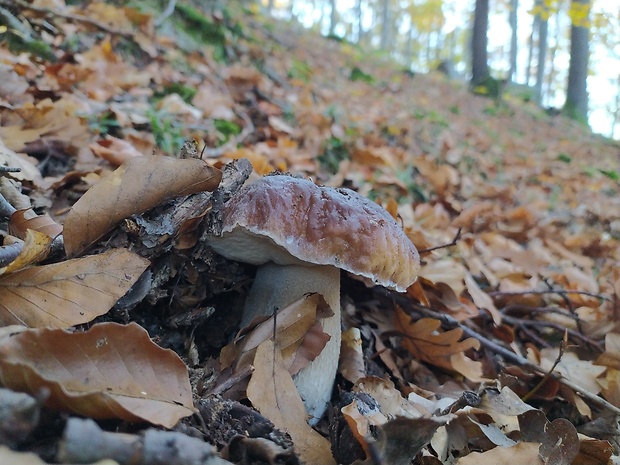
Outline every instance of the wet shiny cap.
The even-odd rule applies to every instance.
[[[284,175],[270,175],[248,184],[238,191],[223,207],[222,235],[210,238],[209,243],[216,252],[232,260],[258,265],[271,261],[281,265],[294,264],[304,264],[331,265],[371,280],[376,284],[403,292],[417,279],[420,263],[418,251],[395,220],[382,207],[351,190],[321,187],[308,180]]]

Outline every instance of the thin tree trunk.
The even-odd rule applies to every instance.
[[[357,0],[356,5],[357,31],[356,38],[356,42],[360,44],[363,34],[363,16],[362,1],[364,0]]]
[[[553,105],[555,93],[553,83],[556,71],[555,66],[555,57],[559,46],[559,42],[561,34],[560,21],[560,17],[556,13],[555,18],[554,42],[550,50],[550,54],[549,59],[550,67],[547,78],[546,88],[544,94],[546,98],[545,99],[544,106],[549,106]]]
[[[542,91],[545,73],[546,60],[548,41],[548,22],[544,5],[540,5],[543,7],[543,12],[539,14],[538,41],[538,50],[537,63],[536,76],[535,91],[536,101],[540,106],[542,99]]]
[[[489,0],[476,0],[475,5],[474,20],[471,46],[472,60],[472,77],[471,81],[474,86],[485,81],[490,75],[488,65],[488,56],[487,47],[488,41],[487,34],[488,28]]]
[[[531,70],[532,68],[533,57],[534,43],[535,42],[534,38],[538,31],[538,23],[540,19],[537,14],[533,19],[532,27],[532,31],[530,35],[528,44],[529,48],[528,53],[528,58],[526,70],[526,85],[530,85],[530,81],[532,74]]]
[[[382,0],[382,11],[381,15],[382,25],[380,43],[380,48],[386,51],[390,42],[390,19],[389,0]]]
[[[616,128],[618,124],[620,115],[620,73],[617,82],[617,89],[615,103],[615,108],[612,113],[612,121],[610,134],[610,138],[614,138],[616,132]]]
[[[337,19],[337,17],[336,0],[330,0],[330,18],[329,31],[329,35],[332,36],[335,34],[335,30]]]
[[[518,39],[517,31],[518,25],[518,0],[510,0],[509,24],[511,29],[510,56],[510,67],[509,71],[508,80],[510,82],[514,81],[517,67]]]
[[[583,122],[587,122],[588,105],[587,80],[589,45],[589,31],[587,24],[577,23],[573,20],[571,28],[570,62],[569,67],[567,91],[566,102],[564,108],[565,112],[570,116]],[[588,0],[571,0],[571,7],[589,4]]]

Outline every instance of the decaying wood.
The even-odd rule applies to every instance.
[[[149,429],[139,435],[105,432],[93,420],[72,418],[68,422],[59,448],[58,459],[61,463],[92,463],[106,458],[115,460],[121,465],[139,464],[158,465],[231,465],[228,461],[221,458],[213,446],[199,439],[178,432]]]

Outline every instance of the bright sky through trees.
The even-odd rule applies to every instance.
[[[616,117],[620,84],[620,0],[594,0],[591,12],[589,76],[588,80],[589,102],[589,123],[594,131],[611,137]],[[468,70],[466,63],[468,54],[467,45],[473,10],[474,1],[446,0],[439,2],[443,16],[442,36],[417,32],[413,40],[419,43],[408,60],[406,50],[410,24],[409,12],[419,12],[418,18],[412,18],[414,27],[428,4],[428,0],[404,0],[399,2],[389,2],[393,11],[392,30],[398,32],[393,38],[390,53],[405,64],[409,61],[413,71],[425,72],[436,66],[437,62],[428,62],[420,42],[425,41],[437,48],[446,47],[448,34],[455,34],[457,40],[454,68],[466,79]],[[547,64],[542,92],[542,106],[561,108],[564,104],[569,62],[570,30],[570,19],[568,15],[569,0],[546,0],[552,7],[549,23]],[[509,1],[505,0],[490,0],[491,9],[488,36],[489,64],[493,78],[502,79],[507,75],[509,67],[510,45],[510,28],[508,22]],[[525,84],[530,37],[532,30],[534,0],[520,0],[518,20],[518,60],[515,81]],[[289,0],[294,2],[293,13],[305,26],[319,28],[325,35],[329,29],[330,0]],[[357,0],[336,0],[337,18],[338,23],[334,30],[337,35],[355,41]],[[363,27],[367,34],[367,45],[377,47],[381,33],[381,1],[362,0]],[[276,14],[291,10],[288,0],[280,0],[276,5]],[[529,84],[533,86],[535,79],[535,49]],[[616,125],[613,137],[620,138],[620,125]],[[440,58],[447,58],[449,53],[442,50]]]

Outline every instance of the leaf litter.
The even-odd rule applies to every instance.
[[[0,370],[4,386],[31,394],[45,410],[174,427],[200,429],[230,461],[244,463],[239,457],[267,457],[266,437],[242,424],[252,418],[238,401],[249,402],[293,438],[294,450],[305,463],[541,463],[617,463],[620,403],[619,322],[620,198],[617,177],[617,143],[588,133],[573,122],[546,115],[532,105],[508,100],[498,103],[467,94],[465,84],[434,73],[413,76],[346,43],[329,42],[292,24],[277,23],[236,7],[200,13],[183,4],[155,30],[156,14],[94,1],[82,9],[56,1],[50,11],[33,2],[19,11],[6,10],[29,23],[44,17],[56,27],[57,41],[44,34],[58,60],[53,63],[0,47],[0,63],[12,70],[11,81],[1,82],[0,162],[22,170],[3,174],[28,200],[10,220],[11,233],[26,241],[0,278],[0,315],[3,325],[20,324],[29,329],[8,329],[0,342]],[[322,306],[316,302],[289,311],[291,319],[269,321],[236,341],[241,307],[253,270],[215,256],[200,237],[217,232],[218,207],[248,179],[274,170],[289,171],[333,187],[347,186],[385,206],[420,250],[457,240],[456,245],[426,252],[419,281],[402,296],[368,288],[348,275],[343,277],[344,349],[330,413],[315,429],[309,427],[288,370]],[[224,403],[218,392],[245,414],[231,430],[223,420],[204,425],[192,417],[192,398]],[[285,348],[272,346],[284,326],[297,329]],[[240,450],[239,431],[262,446]],[[322,349],[313,342],[298,363],[306,363]],[[32,433],[20,438],[21,450],[28,450],[38,439]],[[187,157],[186,140],[197,140],[198,147]],[[198,26],[203,34],[188,37],[181,32]],[[57,45],[72,35],[76,48]],[[105,354],[96,347],[101,340],[111,341]],[[250,159],[254,173],[241,161]],[[409,440],[415,447],[398,447]]]

